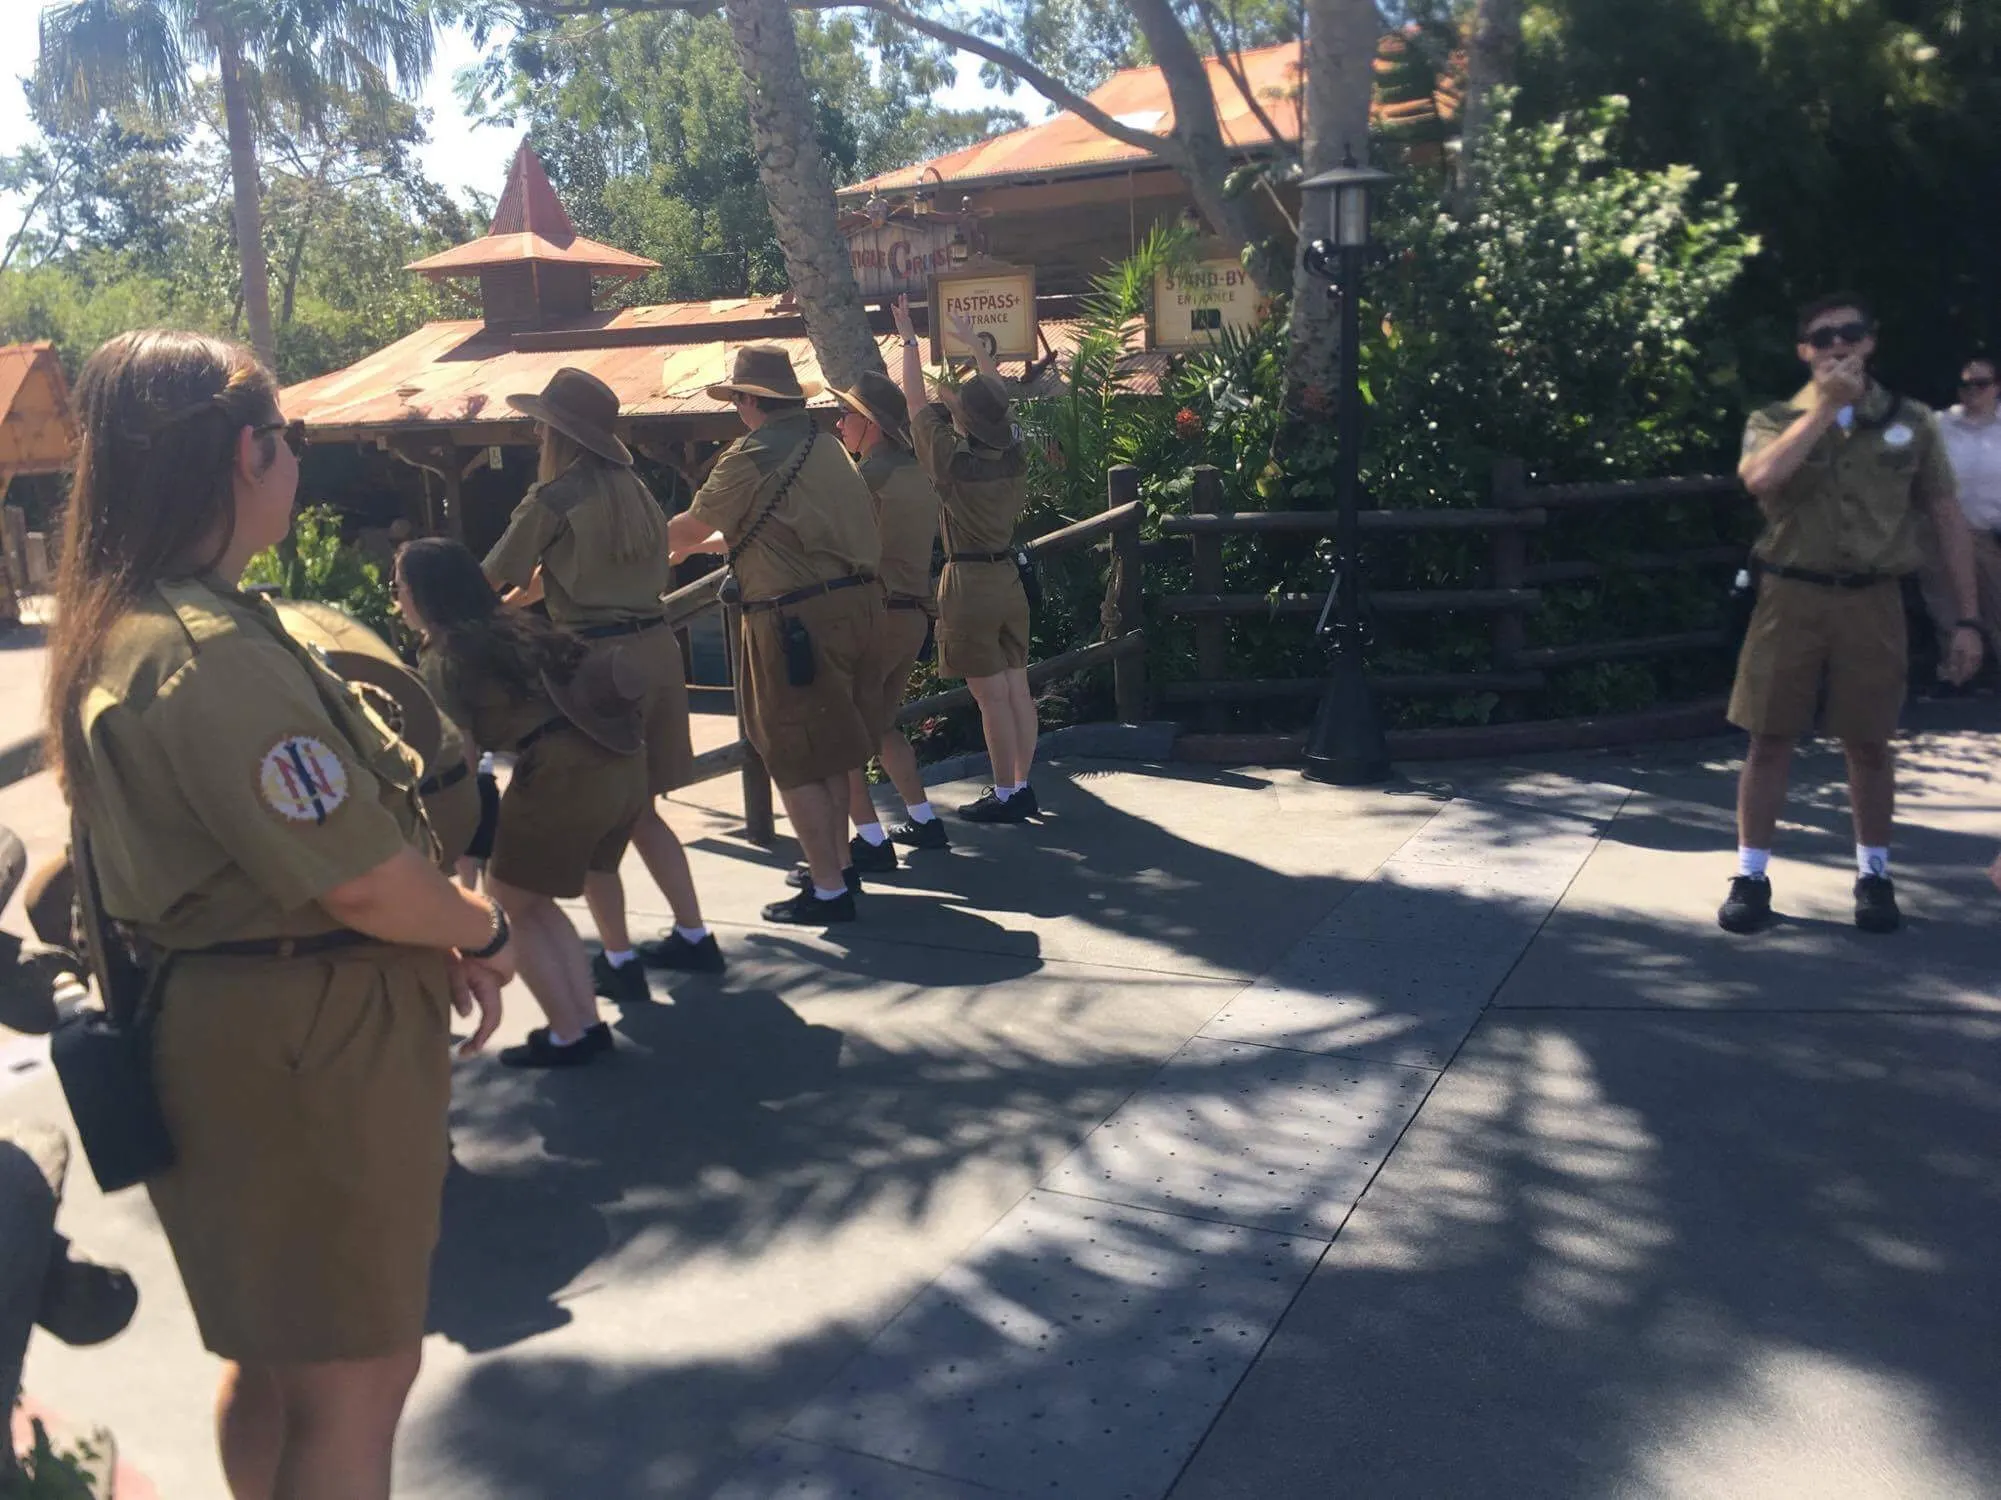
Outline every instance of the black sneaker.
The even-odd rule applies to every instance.
[[[615,968],[603,953],[593,955],[591,966],[595,994],[623,1005],[644,1005],[652,1002],[651,990],[645,976],[645,964],[637,958]]]
[[[727,965],[714,933],[710,933],[698,942],[690,942],[671,928],[662,938],[637,944],[635,950],[641,963],[646,967],[673,971],[716,974],[724,972]]]
[[[531,1031],[525,1043],[503,1049],[498,1056],[502,1066],[520,1069],[560,1069],[587,1065],[601,1054],[610,1052],[614,1046],[609,1026],[601,1022],[586,1029],[575,1043],[560,1047],[552,1044],[549,1027],[544,1026]]]
[[[1766,877],[1740,876],[1732,878],[1729,895],[1718,912],[1718,923],[1726,931],[1737,934],[1747,934],[1760,930],[1773,920],[1770,881]]]
[[[885,830],[891,843],[904,845],[913,849],[942,850],[951,846],[943,821],[935,817],[921,824],[908,820],[887,826]]]
[[[871,844],[857,834],[850,842],[850,867],[860,874],[873,875],[895,872],[899,867],[899,861],[893,846],[886,838],[882,844]]]
[[[856,920],[855,898],[852,889],[833,900],[823,901],[808,889],[789,899],[766,906],[762,913],[765,920],[776,923],[813,927],[822,927]]]
[[[1010,807],[1016,808],[1020,819],[1039,816],[1040,808],[1032,784],[1024,784],[1021,790],[1012,794],[1009,800]]]
[[[976,802],[960,806],[957,815],[969,822],[987,824],[1008,824],[1022,822],[1026,814],[1016,804],[1016,798],[1001,799],[994,787],[989,787]]]
[[[797,891],[810,892],[814,884],[809,866],[802,863],[796,865],[786,878],[786,884]],[[859,871],[852,865],[843,869],[843,880],[850,897],[859,896],[864,892]]]
[[[1893,881],[1888,876],[1866,875],[1858,878],[1855,887],[1855,925],[1865,932],[1885,934],[1897,931],[1901,925],[1901,915],[1895,897]]]

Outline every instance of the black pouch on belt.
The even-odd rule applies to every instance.
[[[805,623],[796,617],[784,616],[779,623],[788,683],[799,688],[811,686],[816,679],[816,667],[812,640]]]
[[[102,913],[95,868],[80,821],[72,820],[72,848],[80,922],[90,966],[104,1009],[77,1007],[64,1016],[51,1037],[51,1057],[87,1159],[100,1188],[107,1194],[141,1182],[172,1167],[175,1156],[154,1078],[152,1020],[167,972],[165,964],[149,973],[133,959]]]
[[[1028,603],[1031,609],[1038,607],[1041,600],[1041,587],[1037,570],[1032,555],[1026,547],[1016,547],[1013,552],[1013,559]]]

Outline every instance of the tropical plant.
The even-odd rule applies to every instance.
[[[253,346],[268,365],[277,362],[263,230],[258,148],[261,112],[268,104],[285,100],[311,122],[321,116],[332,93],[387,89],[390,69],[406,90],[428,73],[433,52],[429,9],[418,0],[64,0],[43,12],[35,87],[39,103],[58,118],[77,123],[135,107],[169,119],[185,113],[194,95],[197,65],[213,66],[220,86],[228,145],[243,304]]]
[[[381,567],[343,539],[340,514],[329,506],[309,506],[300,512],[286,541],[253,557],[244,576],[245,585],[275,587],[284,598],[317,601],[337,605],[386,636],[393,630],[393,595]]]

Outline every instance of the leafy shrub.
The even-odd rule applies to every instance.
[[[380,566],[343,540],[340,514],[327,505],[302,508],[286,541],[253,557],[245,573],[245,584],[275,586],[284,598],[321,601],[341,607],[381,633],[390,634],[393,615],[393,594]]]

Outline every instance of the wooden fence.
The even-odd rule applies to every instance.
[[[1542,690],[1550,668],[1716,650],[1725,643],[1722,630],[1703,629],[1639,638],[1529,648],[1526,617],[1541,605],[1544,586],[1586,581],[1617,573],[1657,573],[1690,568],[1725,568],[1745,555],[1742,545],[1714,545],[1654,554],[1630,554],[1613,561],[1528,561],[1528,534],[1547,527],[1553,514],[1600,507],[1645,505],[1739,495],[1737,479],[1721,477],[1531,486],[1520,461],[1497,464],[1487,507],[1364,511],[1359,518],[1363,537],[1448,532],[1483,532],[1489,537],[1489,586],[1368,591],[1367,606],[1381,616],[1473,611],[1491,616],[1491,665],[1482,671],[1371,676],[1372,684],[1381,695],[1414,696],[1485,692],[1509,695]],[[1232,619],[1319,615],[1323,593],[1268,596],[1224,593],[1225,539],[1246,536],[1332,536],[1339,522],[1333,511],[1229,513],[1224,506],[1221,474],[1207,467],[1195,469],[1190,515],[1164,517],[1159,531],[1191,543],[1194,592],[1161,599],[1158,606],[1165,614],[1195,621],[1197,677],[1162,687],[1163,703],[1195,706],[1204,731],[1221,732],[1229,703],[1319,697],[1327,679],[1241,679],[1231,675],[1229,626]]]
[[[1145,717],[1147,700],[1138,470],[1121,467],[1109,472],[1107,510],[1029,542],[1028,549],[1037,562],[1086,549],[1104,552],[1109,558],[1098,640],[1029,666],[1028,675],[1032,688],[1110,663],[1113,668],[1117,714],[1123,722],[1136,722]],[[746,832],[753,842],[769,846],[775,839],[772,785],[759,755],[743,735],[740,702],[737,740],[696,757],[691,785],[738,771],[742,779]],[[732,681],[736,679],[740,610],[722,604],[718,594],[722,574],[718,570],[668,595],[664,605],[669,625],[678,631],[705,614],[721,610]],[[963,686],[907,702],[896,722],[907,725],[941,713],[973,706],[971,691]]]

